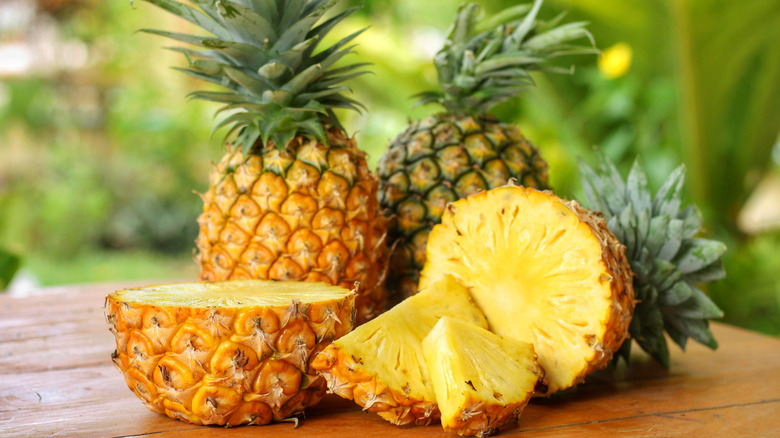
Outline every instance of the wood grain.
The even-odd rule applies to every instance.
[[[0,437],[68,436],[79,437],[177,437],[286,436],[297,437],[449,437],[438,426],[398,428],[346,400],[331,395],[309,411],[297,429],[290,423],[228,429],[194,426],[148,411],[126,386],[121,374],[113,366],[110,359],[114,341],[103,316],[104,297],[114,290],[139,284],[103,284],[42,289],[22,297],[0,293]],[[535,399],[526,409],[517,427],[502,431],[503,436],[518,435],[536,437],[566,436],[597,437],[608,435],[637,437],[704,436],[776,436],[780,430],[780,340],[721,324],[713,324],[713,331],[722,346],[714,352],[695,344],[685,353],[674,349],[669,372],[639,353],[635,356],[631,367],[621,367],[613,373],[599,372],[573,391],[547,399]]]

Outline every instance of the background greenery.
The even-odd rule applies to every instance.
[[[201,85],[168,67],[185,63],[176,53],[160,48],[169,42],[133,31],[143,27],[185,29],[186,25],[145,3],[120,0],[14,0],[17,4],[37,5],[31,27],[25,29],[0,19],[0,45],[41,40],[41,28],[53,35],[47,44],[71,44],[57,53],[87,53],[81,65],[70,61],[0,76],[0,249],[0,290],[15,270],[18,255],[22,260],[20,277],[39,285],[100,281],[194,278],[197,272],[191,258],[201,201],[193,191],[205,191],[210,166],[223,152],[219,135],[209,138],[214,107],[202,102],[185,102],[184,94]],[[502,105],[496,112],[514,122],[538,145],[550,165],[551,183],[562,196],[583,199],[575,162],[580,156],[592,162],[597,145],[625,170],[639,154],[654,188],[679,162],[687,164],[689,201],[702,207],[709,236],[726,241],[730,248],[725,258],[728,277],[708,289],[726,313],[725,321],[780,336],[780,232],[777,227],[747,234],[736,220],[746,201],[763,177],[778,171],[780,114],[780,0],[673,0],[547,0],[541,15],[550,18],[565,10],[569,20],[586,20],[604,56],[572,59],[577,68],[573,76],[535,77],[538,85],[519,100]],[[460,1],[366,0],[363,9],[332,37],[370,26],[359,39],[359,57],[373,63],[374,74],[352,82],[356,97],[370,110],[363,114],[345,114],[345,125],[360,140],[374,166],[386,145],[408,122],[439,110],[433,107],[416,107],[408,96],[435,86],[435,72],[429,60],[439,47]],[[491,13],[516,2],[506,0],[482,0],[484,9]]]

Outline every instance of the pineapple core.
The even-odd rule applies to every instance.
[[[517,186],[507,186],[477,194],[450,204],[441,224],[434,227],[428,239],[427,260],[419,286],[423,289],[446,275],[453,275],[469,289],[475,302],[487,318],[491,331],[505,337],[532,343],[545,371],[550,393],[573,386],[593,370],[604,366],[626,336],[632,306],[631,273],[624,256],[624,249],[606,229],[603,220],[573,203],[565,202],[550,193]]]
[[[511,421],[515,421],[532,396],[535,387],[543,374],[531,344],[502,337],[482,328],[444,316],[421,342],[427,366],[435,392],[443,428],[448,431],[471,436],[489,436]]]
[[[443,276],[439,282],[433,283],[425,290],[407,299],[375,319],[360,326],[347,335],[337,340],[314,359],[312,367],[323,374],[327,380],[330,391],[346,398],[353,399],[366,410],[375,412],[394,424],[427,424],[439,417],[436,408],[436,398],[421,347],[422,340],[442,316],[450,316],[486,328],[487,324],[482,314],[474,305],[467,290],[450,276]]]

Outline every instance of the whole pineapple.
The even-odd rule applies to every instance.
[[[515,97],[533,83],[529,72],[535,70],[557,72],[561,70],[543,65],[547,59],[567,54],[594,53],[593,49],[570,46],[570,41],[590,36],[581,22],[558,26],[557,20],[544,24],[535,18],[543,1],[536,0],[533,5],[518,5],[480,22],[478,5],[472,2],[461,7],[444,46],[435,59],[441,90],[419,94],[420,103],[439,103],[446,111],[410,125],[392,141],[379,163],[380,203],[390,217],[389,240],[395,247],[391,260],[387,287],[402,298],[416,293],[420,273],[425,261],[425,247],[430,229],[441,220],[446,204],[480,191],[504,185],[511,177],[526,186],[543,189],[548,187],[547,165],[537,150],[523,135],[516,125],[499,121],[488,112],[500,103]]]
[[[146,0],[197,25],[210,35],[200,36],[152,30],[144,31],[192,44],[198,49],[175,48],[189,59],[189,67],[178,69],[193,77],[225,87],[224,91],[196,91],[190,96],[223,104],[219,112],[230,113],[215,126],[215,130],[229,125],[228,135],[235,134],[226,154],[212,172],[208,191],[202,197],[204,204],[196,246],[201,281],[250,278],[285,280],[319,281],[351,288],[359,281],[358,323],[371,318],[384,308],[385,296],[384,281],[387,255],[385,219],[379,213],[377,197],[378,182],[367,167],[365,156],[343,129],[332,111],[336,108],[358,109],[360,104],[345,95],[344,81],[364,73],[361,64],[335,65],[354,48],[349,44],[360,32],[356,32],[326,48],[317,49],[328,32],[356,9],[352,8],[323,19],[336,2],[325,0],[274,0],[194,1],[196,8],[170,0]]]

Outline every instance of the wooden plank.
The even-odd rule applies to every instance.
[[[34,291],[27,295],[0,294],[0,374],[65,369],[110,363],[110,356],[115,347],[114,336],[109,332],[104,311],[105,297],[114,290],[137,286],[133,284],[121,283],[115,285],[107,284],[50,288]]]
[[[701,436],[773,436],[780,428],[780,399],[761,403],[733,405],[715,408],[707,408],[695,410],[656,412],[624,418],[615,418],[604,421],[589,421],[555,426],[537,427],[522,427],[516,430],[506,431],[501,435],[512,436],[518,435],[534,437],[585,436],[663,437],[676,436],[682,437]],[[753,429],[752,425],[759,425],[759,429]]]
[[[297,430],[289,423],[229,429],[193,426],[149,411],[131,392],[109,359],[115,345],[103,317],[103,296],[115,288],[110,285],[46,289],[23,299],[0,295],[0,436],[77,436],[81,437],[176,436],[263,436],[384,437],[449,436],[439,426],[396,428],[373,413],[363,412],[350,401],[331,396],[310,411]],[[603,436],[607,434],[622,436],[690,436],[696,434],[725,436],[742,434],[767,435],[780,429],[780,348],[780,340],[724,325],[714,324],[713,330],[722,347],[715,352],[698,345],[691,345],[688,352],[672,351],[672,369],[667,371],[641,354],[636,355],[631,367],[619,369],[616,374],[601,372],[593,375],[574,391],[549,399],[533,400],[524,413],[517,428],[503,431],[503,435],[544,436]],[[36,337],[36,323],[42,329]]]

